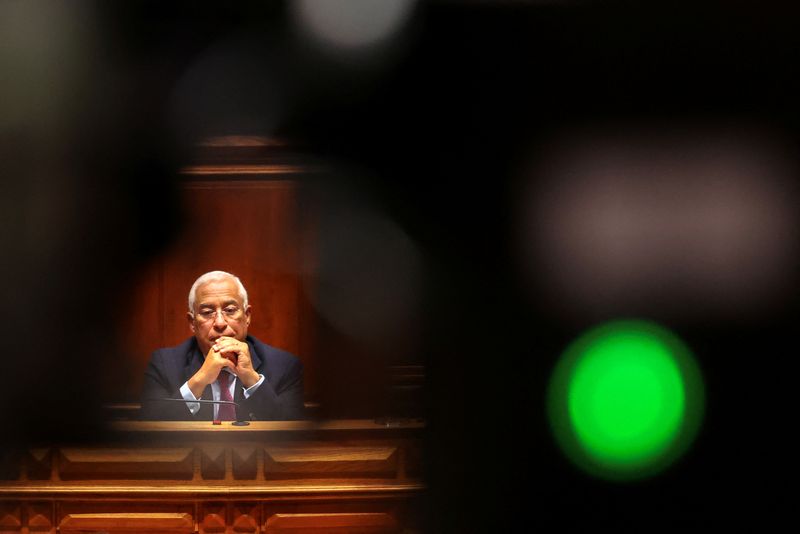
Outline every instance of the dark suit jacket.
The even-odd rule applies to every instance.
[[[249,345],[253,368],[265,377],[264,381],[249,399],[244,399],[243,388],[237,379],[234,400],[240,405],[237,409],[238,420],[295,420],[304,418],[303,391],[303,366],[298,358],[289,353],[265,344],[250,335],[245,339]],[[183,399],[179,389],[202,365],[204,358],[197,345],[197,340],[193,337],[175,347],[158,349],[152,355],[145,374],[142,396],[141,420],[211,420],[213,416],[213,404],[202,404],[196,415],[192,415],[184,403],[158,401],[165,398]],[[201,398],[212,400],[211,387],[207,386]]]

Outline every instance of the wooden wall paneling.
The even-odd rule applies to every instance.
[[[55,533],[55,529],[53,517],[53,503],[48,501],[38,502],[0,501],[0,534],[21,532],[42,534]]]
[[[86,480],[129,479],[133,480],[150,479],[192,480],[194,449],[187,448],[141,448],[137,449],[109,448],[61,448],[59,457],[60,477],[63,480]]]
[[[400,518],[402,514],[401,507],[398,503],[390,501],[382,502],[355,502],[342,503],[271,503],[263,505],[265,518],[264,532],[271,534],[293,533],[327,533],[340,532],[369,534],[401,532],[402,523]]]
[[[124,422],[112,424],[107,438],[114,440],[103,446],[84,447],[55,445],[32,451],[28,456],[42,462],[41,473],[49,464],[51,472],[48,479],[30,480],[22,471],[20,479],[0,481],[0,532],[129,532],[312,532],[395,532],[408,525],[408,518],[413,517],[412,500],[419,498],[425,488],[421,480],[403,476],[410,449],[421,446],[422,423],[412,422],[390,429],[371,420],[343,420],[322,422],[254,422],[248,427],[223,427],[197,422]]]
[[[204,480],[221,480],[225,478],[226,470],[226,449],[221,446],[212,446],[214,445],[200,448],[201,475]]]
[[[151,513],[121,512],[119,513],[100,513],[70,514],[65,516],[59,525],[59,531],[64,532],[134,533],[167,534],[191,533],[195,531],[191,515],[178,513]]]
[[[54,503],[47,501],[42,502],[28,502],[25,506],[25,514],[28,531],[33,534],[55,533],[54,507]]]
[[[0,533],[16,533],[21,531],[23,525],[22,510],[22,506],[20,502],[16,501],[0,501]]]
[[[231,521],[232,530],[237,533],[254,533],[258,531],[261,520],[261,506],[256,503],[243,503],[237,502],[231,504],[231,513],[232,523]]]
[[[227,506],[225,502],[206,502],[201,505],[200,519],[200,530],[201,534],[216,534],[226,532],[226,527],[229,523],[228,519]]]
[[[254,533],[258,531],[260,520],[260,504],[244,502],[202,502],[201,507],[199,529],[201,534],[214,534],[226,532],[231,533]]]
[[[117,393],[118,397],[110,400],[115,401],[136,401],[142,386],[144,369],[150,356],[155,349],[164,346],[163,279],[163,267],[161,258],[155,258],[142,268],[131,282],[129,292],[121,300],[121,313],[117,331],[117,338],[119,342],[120,357],[126,368],[130,369],[129,375],[118,381],[120,389]]]
[[[255,422],[247,427],[224,427],[202,422],[127,422],[115,424],[112,428],[125,434],[104,446],[35,448],[27,452],[18,478],[7,483],[28,482],[110,480],[241,481],[285,480],[289,478],[368,478],[379,479],[420,478],[422,458],[421,443],[406,436],[423,428],[422,422],[410,422],[401,427],[389,428],[370,420],[342,420],[326,422],[305,421],[283,422]]]
[[[399,532],[398,523],[390,515],[383,513],[311,513],[289,514],[280,513],[272,516],[266,521],[265,532],[271,534],[291,533],[296,534],[305,534],[335,532],[339,533],[344,532],[355,534],[367,534],[390,533]]]
[[[291,500],[279,499],[263,503],[197,499],[179,502],[111,501],[93,498],[79,501],[63,501],[56,510],[52,501],[26,503],[0,501],[0,533],[11,532],[49,533],[62,532],[123,532],[174,533],[197,532],[204,534],[258,532],[260,524],[264,532],[363,532],[370,533],[399,532],[407,514],[404,503],[393,500],[383,500],[317,501],[300,498]]]
[[[417,479],[422,479],[424,475],[423,472],[423,452],[421,444],[409,442],[403,449],[405,454],[403,461],[404,473],[402,474],[406,477]]]
[[[53,451],[49,448],[35,448],[29,450],[25,457],[24,463],[26,470],[26,477],[30,480],[49,480],[52,475],[52,461]]]
[[[233,478],[239,480],[255,480],[258,466],[257,455],[257,446],[253,444],[244,444],[231,447],[232,467]]]
[[[63,532],[154,533],[190,533],[195,531],[194,505],[190,503],[150,502],[131,502],[87,501],[75,502],[69,501],[61,504],[59,508],[58,529]]]
[[[396,478],[399,452],[396,446],[372,446],[317,444],[294,444],[288,445],[265,445],[265,479],[309,478]]]
[[[0,450],[0,481],[18,480],[21,476],[27,478],[26,462],[24,457],[25,455],[22,451],[11,449]]]

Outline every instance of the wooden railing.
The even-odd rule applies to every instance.
[[[19,451],[6,461],[0,486],[0,531],[5,532],[312,532],[412,532],[419,529],[419,502],[423,494],[421,434],[425,425],[419,421],[392,421],[340,420],[336,421],[255,422],[243,427],[194,422],[117,422],[110,425],[107,435],[91,444],[56,445]]]

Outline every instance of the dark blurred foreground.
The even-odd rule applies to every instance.
[[[326,187],[369,199],[369,209],[348,216],[331,207],[327,229],[354,233],[353,248],[322,251],[343,261],[388,240],[393,246],[373,263],[403,277],[374,278],[377,268],[353,282],[360,313],[331,315],[331,328],[364,333],[363,325],[389,325],[414,310],[413,344],[376,328],[365,342],[371,347],[416,346],[427,370],[429,531],[505,531],[518,519],[534,527],[619,527],[642,531],[660,527],[758,525],[788,516],[787,493],[795,480],[795,457],[787,451],[797,304],[797,187],[798,95],[796,13],[752,3],[706,3],[452,2],[391,7],[404,17],[387,37],[352,45],[309,36],[318,19],[284,3],[217,5],[2,2],[0,10],[0,160],[3,164],[2,228],[6,381],[0,390],[3,448],[98,438],[101,403],[114,401],[115,384],[126,379],[126,362],[116,360],[114,325],[126,312],[126,286],[146,261],[167,248],[182,222],[177,173],[197,141],[211,135],[246,134],[288,139],[312,160],[340,170]],[[589,325],[621,316],[642,316],[668,325],[693,349],[706,379],[707,417],[696,445],[680,463],[659,477],[631,485],[598,482],[573,469],[554,447],[542,406],[549,373],[565,345]],[[388,296],[400,307],[372,307],[367,288],[400,287]],[[322,403],[337,406],[337,387],[326,387]],[[358,384],[358,368],[345,376],[340,392]]]

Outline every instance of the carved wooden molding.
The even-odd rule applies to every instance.
[[[380,532],[397,532],[402,524],[401,518],[406,507],[390,502],[366,501],[362,499],[339,506],[328,501],[324,504],[278,502],[263,509],[260,504],[251,502],[229,503],[212,501],[199,504],[195,509],[199,514],[197,519],[190,511],[139,511],[143,508],[164,507],[164,504],[128,502],[92,502],[70,503],[57,521],[53,521],[56,508],[50,503],[40,503],[24,512],[19,503],[0,503],[0,532],[54,532],[56,523],[60,532],[199,532],[205,533],[258,532],[261,524],[265,532],[298,532],[313,531]]]
[[[38,533],[75,532],[159,532],[236,533],[334,531],[343,532],[398,532],[405,524],[405,511],[425,492],[422,481],[407,474],[421,471],[421,423],[398,429],[386,428],[371,421],[346,421],[324,422],[255,422],[243,432],[235,427],[222,428],[196,422],[132,423],[117,425],[106,446],[56,446],[14,452],[12,460],[20,465],[18,471],[6,470],[0,483],[0,532]]]
[[[358,529],[358,532],[369,532],[396,531],[398,527],[397,520],[387,513],[277,513],[267,519],[265,529],[269,533],[275,533],[287,531],[296,532],[300,529]]]
[[[0,531],[18,531],[22,525],[22,512],[20,503],[14,502],[0,502]]]
[[[246,484],[237,481],[234,486],[223,483],[211,484],[197,484],[193,483],[146,485],[133,481],[117,484],[70,484],[42,482],[34,483],[13,483],[0,485],[0,498],[11,498],[42,499],[72,497],[79,498],[113,497],[118,498],[190,498],[196,496],[205,497],[219,495],[228,498],[236,498],[266,500],[284,495],[295,495],[300,494],[318,496],[330,495],[339,497],[343,494],[399,494],[415,493],[425,490],[425,485],[419,481],[401,482],[373,481],[360,479],[353,482],[339,479],[329,480],[316,479],[308,481],[290,481],[284,480],[254,484]]]
[[[123,479],[167,479],[190,480],[193,474],[193,448],[75,448],[59,449],[59,475],[62,480]]]
[[[303,172],[308,172],[309,168],[297,165],[242,164],[240,165],[214,165],[192,166],[185,167],[180,170],[181,174],[193,176],[246,175],[258,176],[261,175],[280,175],[295,174]]]
[[[290,445],[281,447],[265,447],[272,460],[277,463],[308,462],[337,462],[360,461],[387,461],[397,452],[397,447],[321,446],[303,446],[295,447]]]
[[[339,477],[350,476],[395,478],[397,474],[398,458],[397,447],[386,446],[380,447],[350,446],[302,446],[266,446],[265,471],[266,478]]]
[[[147,513],[123,512],[121,513],[90,513],[68,514],[62,519],[58,528],[63,532],[98,531],[134,532],[138,533],[151,531],[194,532],[194,523],[191,515],[184,513]]]

